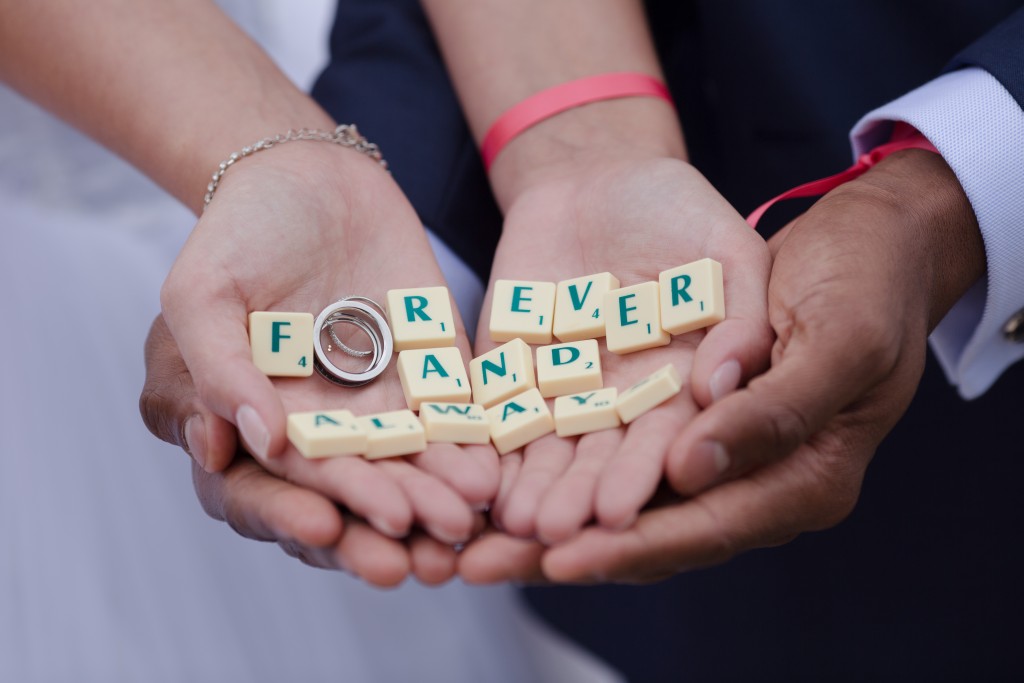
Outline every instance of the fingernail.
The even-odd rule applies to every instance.
[[[236,424],[243,439],[254,456],[265,461],[269,454],[270,434],[261,418],[255,409],[248,405],[241,405],[236,414]]]
[[[376,517],[368,517],[367,520],[370,524],[373,527],[385,535],[395,539],[403,538],[406,534],[398,529],[382,518]]]
[[[611,525],[606,525],[606,528],[616,531],[623,531],[632,527],[638,518],[638,514],[634,512],[630,514],[617,524]]]
[[[433,525],[425,525],[427,532],[437,540],[452,546],[465,542],[467,539],[462,536],[456,536],[451,534],[437,526]]]
[[[721,364],[712,374],[709,380],[709,387],[713,401],[717,401],[721,398],[735,390],[739,384],[741,376],[741,366],[737,360],[733,359]]]
[[[717,481],[730,464],[730,458],[725,448],[720,442],[707,440],[700,443],[693,449],[691,457],[692,464],[690,468],[690,489],[694,491],[703,490]]]
[[[183,431],[185,442],[185,449],[202,468],[206,470],[206,448],[205,431],[202,417],[199,415],[193,415],[186,420]]]

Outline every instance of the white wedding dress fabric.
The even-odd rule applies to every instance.
[[[205,517],[193,493],[187,455],[149,435],[138,414],[137,402],[144,376],[143,341],[158,307],[159,286],[194,222],[192,215],[121,160],[0,85],[0,360],[0,652],[0,682],[240,682],[323,681],[556,682],[620,680],[610,669],[544,627],[521,606],[511,587],[476,588],[457,583],[430,589],[410,581],[393,591],[376,590],[346,575],[307,568],[275,547],[240,538],[225,525]],[[297,17],[283,2],[236,2],[226,9],[306,86],[323,54],[309,46],[325,45],[329,7]],[[480,284],[449,253],[441,255],[463,300],[480,298]]]

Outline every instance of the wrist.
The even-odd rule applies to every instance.
[[[956,176],[940,155],[932,152],[911,149],[892,154],[858,179],[838,189],[837,194],[864,193],[876,202],[882,203],[903,229],[890,236],[906,248],[896,252],[901,255],[900,267],[921,285],[923,299],[920,303],[927,315],[928,331],[932,330],[949,310],[984,273],[986,268],[984,245],[973,209]],[[903,262],[902,255],[907,255],[909,260]]]
[[[564,178],[603,162],[660,158],[686,159],[685,144],[675,111],[668,102],[652,97],[631,97],[588,103],[554,115],[527,129],[510,141],[496,158],[489,172],[491,184],[503,212],[524,192],[539,185]]]

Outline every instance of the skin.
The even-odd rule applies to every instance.
[[[406,407],[395,376],[362,390],[342,391],[318,379],[268,380],[251,362],[246,326],[248,312],[262,310],[317,312],[347,293],[382,299],[387,288],[444,284],[416,214],[389,175],[362,153],[321,142],[292,142],[245,158],[227,172],[205,212],[201,203],[214,168],[231,153],[268,136],[303,127],[332,130],[335,122],[310,98],[298,90],[259,47],[212,3],[205,0],[157,1],[96,0],[85,9],[70,0],[43,0],[34,3],[0,2],[0,78],[127,159],[198,214],[196,226],[160,292],[166,323],[208,412],[188,423],[194,457],[211,473],[224,469],[235,453],[218,442],[231,440],[224,422],[237,427],[243,445],[275,474],[328,495],[389,536],[405,537],[414,524],[451,544],[468,538],[474,525],[473,505],[492,498],[499,482],[496,455],[490,448],[432,447],[420,456],[371,464],[359,459],[312,463],[285,444],[285,414],[290,411],[349,406],[362,414]],[[147,394],[142,401],[146,414],[159,414],[159,400]]]
[[[459,572],[466,580],[484,583],[535,577],[561,582],[649,582],[692,568],[718,564],[746,550],[786,543],[801,532],[829,528],[844,519],[856,503],[865,470],[877,446],[907,408],[921,376],[928,332],[984,272],[984,252],[974,215],[953,173],[939,156],[918,150],[893,155],[860,178],[833,191],[771,241],[774,260],[769,288],[769,313],[777,338],[769,371],[698,415],[671,445],[666,474],[676,493],[644,511],[632,526],[622,532],[591,526],[568,542],[550,548],[495,532],[484,536],[460,555]],[[709,439],[724,444],[730,464],[722,474],[709,469],[694,446]]]

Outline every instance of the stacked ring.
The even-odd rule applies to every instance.
[[[380,375],[390,362],[393,352],[393,338],[381,306],[372,300],[361,296],[345,297],[325,308],[316,319],[314,326],[314,367],[319,374],[329,381],[340,386],[355,387],[366,384]],[[322,337],[325,330],[345,353],[358,358],[373,354],[369,365],[360,372],[349,372],[337,366],[328,356],[323,346]],[[342,343],[333,329],[334,325],[343,323],[354,325],[368,335],[373,346],[371,351],[354,350]]]

